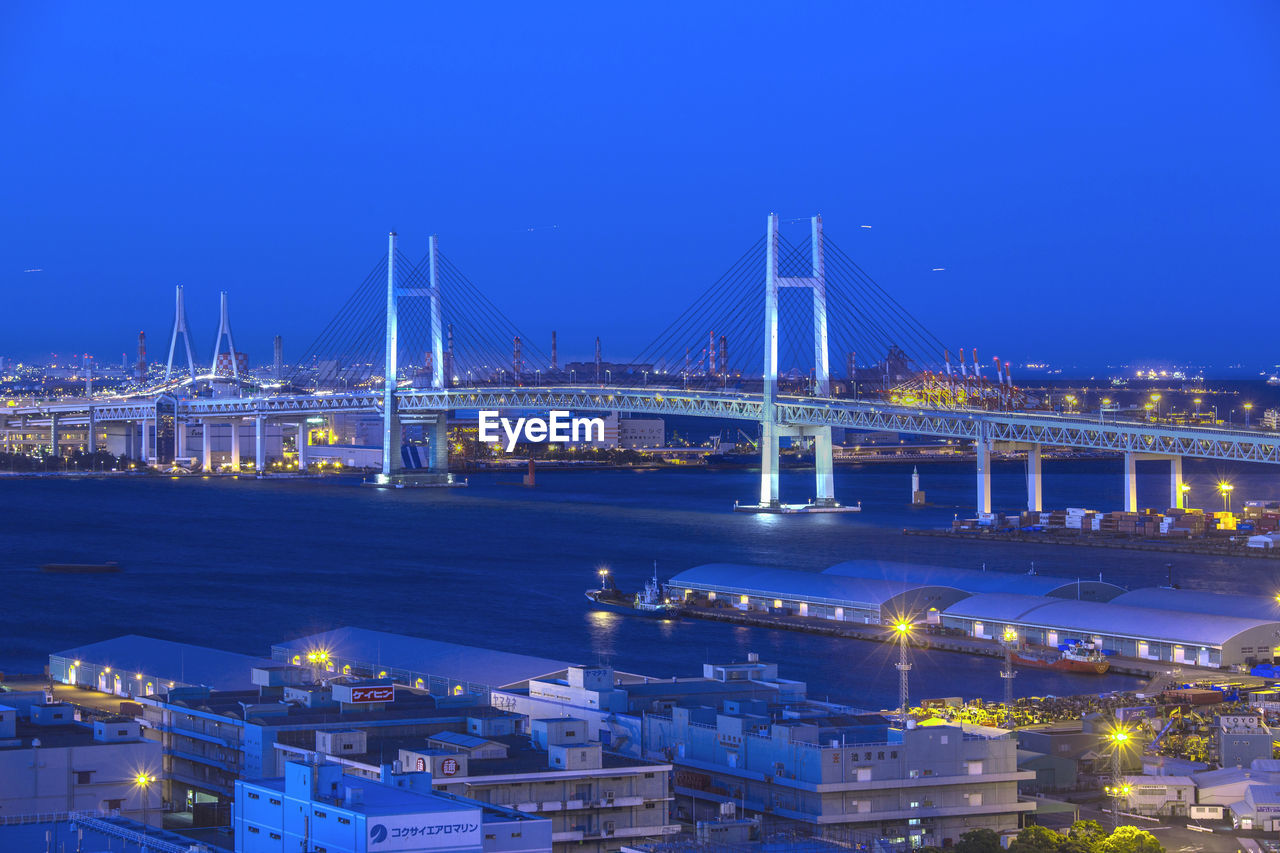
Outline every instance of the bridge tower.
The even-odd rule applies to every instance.
[[[396,394],[398,371],[398,315],[399,299],[406,297],[426,297],[429,301],[431,348],[431,388],[442,392],[446,387],[444,333],[438,267],[438,235],[432,235],[429,240],[427,287],[402,287],[397,285],[396,276],[397,233],[391,231],[389,235],[383,407],[383,444],[382,481],[387,481],[391,476],[408,470],[421,471],[420,460],[415,453],[399,452],[402,435]],[[432,475],[448,475],[448,410],[440,410],[426,415],[422,421],[427,428],[430,442],[430,457],[425,468]]]
[[[830,397],[830,368],[828,344],[828,325],[822,220],[820,216],[811,217],[811,272],[810,276],[788,277],[779,275],[779,221],[776,214],[770,214],[767,221],[765,287],[765,340],[763,374],[760,501],[758,505],[738,505],[740,510],[775,512],[796,510],[782,505],[779,499],[779,439],[783,436],[813,438],[816,476],[815,500],[803,509],[824,510],[852,509],[839,506],[834,500],[832,432],[830,426],[800,426],[781,423],[777,413],[779,329],[778,313],[779,291],[783,288],[804,288],[812,292],[814,372],[813,395],[820,397]]]
[[[172,373],[175,350],[179,335],[182,336],[185,346],[188,363],[189,375],[192,380],[196,378],[193,350],[188,329],[185,309],[183,289],[182,285],[177,285],[175,297],[175,318],[164,378],[164,382],[168,383]]]

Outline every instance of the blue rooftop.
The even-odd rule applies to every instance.
[[[182,685],[206,687],[217,690],[252,689],[251,670],[255,667],[275,665],[271,660],[222,650],[131,634],[60,651],[50,656],[100,667],[110,667],[113,671],[132,674],[140,673],[147,677]]]

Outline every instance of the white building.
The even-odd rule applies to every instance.
[[[283,778],[236,782],[233,825],[237,853],[280,853],[302,850],[336,853],[549,853],[551,846],[550,821],[431,790],[431,773],[396,773],[387,766],[378,782],[344,774],[342,765],[326,762],[317,763],[288,761]]]
[[[21,709],[0,705],[0,822],[17,816],[75,811],[117,810],[133,819],[158,824],[162,811],[160,776],[162,772],[161,744],[143,738],[139,722],[126,718],[107,718],[89,726],[76,722],[70,704],[36,704]]]
[[[650,449],[661,448],[665,446],[665,420],[661,418],[649,418],[631,417],[618,420],[618,445],[625,449]]]

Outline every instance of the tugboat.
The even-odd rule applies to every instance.
[[[615,612],[635,614],[663,618],[679,614],[680,607],[665,597],[662,586],[658,579],[656,560],[654,566],[654,573],[651,579],[647,580],[642,591],[631,595],[622,592],[617,587],[608,568],[597,569],[602,583],[599,589],[586,591],[584,595],[599,608]]]
[[[1028,649],[1009,650],[1010,661],[1013,665],[1032,668],[1087,674],[1104,674],[1109,670],[1110,662],[1095,643],[1081,643],[1060,646],[1058,650],[1045,649],[1043,653],[1035,652]]]

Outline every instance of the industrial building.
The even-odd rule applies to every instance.
[[[139,779],[158,779],[162,772],[161,744],[144,738],[138,721],[123,717],[107,717],[86,725],[75,721],[75,711],[68,703],[38,704],[0,705],[0,826],[8,817],[104,810],[118,811],[135,820],[159,820],[162,810],[162,785]]]
[[[1124,606],[1113,602],[1102,603],[1009,593],[983,593],[958,601],[942,612],[942,624],[978,638],[1000,639],[1011,633],[1019,643],[1054,647],[1072,641],[1091,642],[1125,657],[1209,667],[1228,667],[1264,659],[1270,662],[1280,622],[1238,617]]]
[[[1012,635],[1018,642],[1052,647],[1074,641],[1097,643],[1108,652],[1136,659],[1225,668],[1272,661],[1280,629],[1280,607],[1265,599],[1177,589],[1145,589],[1130,591],[1104,581],[960,569],[874,561],[855,561],[836,564],[821,573],[720,563],[693,567],[674,576],[668,585],[672,595],[688,601],[717,601],[742,610],[756,610],[821,619],[884,625],[903,618],[940,625],[977,638],[1002,639]]]
[[[378,678],[392,678],[398,683],[429,691],[434,695],[469,695],[487,698],[491,689],[567,669],[568,662],[360,628],[345,627],[274,644],[271,651],[273,659],[278,662],[312,667],[332,673]]]
[[[345,775],[340,764],[289,762],[282,778],[236,782],[234,818],[235,848],[238,853],[279,853],[302,850],[366,853],[385,850],[400,853],[548,853],[551,849],[550,821],[516,811],[432,791],[430,772],[398,773],[388,766],[378,782]]]
[[[125,635],[57,652],[49,656],[49,677],[58,682],[86,687],[128,698],[161,694],[175,688],[198,687],[216,690],[252,688],[251,674],[252,668],[272,665],[267,659],[183,643],[135,635]]]

